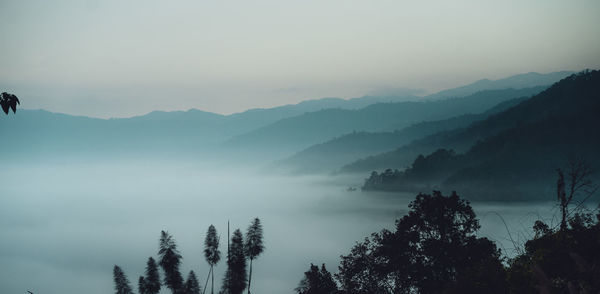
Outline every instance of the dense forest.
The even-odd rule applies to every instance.
[[[583,161],[572,161],[565,170],[557,169],[558,178],[556,184],[557,204],[560,208],[560,223],[554,226],[539,220],[531,225],[535,235],[521,246],[518,255],[512,258],[506,257],[492,240],[476,236],[480,226],[476,215],[469,203],[454,192],[447,197],[437,190],[430,194],[419,193],[410,204],[408,214],[397,220],[395,230],[383,230],[357,243],[348,254],[342,256],[338,272],[333,275],[322,265],[321,269],[311,264],[296,290],[300,294],[317,293],[321,294],[346,293],[350,294],[383,293],[588,293],[600,293],[600,253],[597,249],[600,242],[600,206],[587,209],[586,202],[599,188],[590,179],[591,167]],[[451,156],[446,150],[440,157]]]
[[[600,110],[600,71],[585,71],[565,78],[543,92],[511,108],[461,130],[438,134],[395,151],[400,154],[408,149],[419,149],[416,145],[425,145],[433,140],[439,141],[427,147],[440,146],[438,150],[428,155],[418,154],[410,167],[404,170],[400,169],[402,162],[395,161],[392,155],[387,155],[377,160],[386,160],[390,166],[396,166],[398,170],[390,169],[380,173],[374,171],[362,186],[364,190],[409,191],[417,192],[431,188],[462,191],[470,199],[492,199],[496,200],[533,199],[541,197],[535,191],[551,177],[556,166],[560,166],[562,162],[571,157],[583,157],[596,167],[600,162],[600,158],[597,151],[600,147],[600,135],[596,129],[600,122],[598,114]],[[474,143],[465,153],[457,153],[450,149],[470,142]],[[403,155],[415,153],[408,152]]]

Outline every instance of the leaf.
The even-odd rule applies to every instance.
[[[9,109],[9,105],[8,105],[7,101],[4,101],[4,100],[0,102],[2,109],[5,113],[6,114],[8,114]]]
[[[0,104],[5,114],[8,114],[10,109],[12,109],[13,113],[17,113],[16,112],[17,105],[20,105],[20,101],[16,95],[5,92],[3,92],[2,94],[1,92]]]

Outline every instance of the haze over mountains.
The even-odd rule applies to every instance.
[[[429,98],[457,97],[466,96],[484,90],[506,89],[511,88],[515,89],[550,85],[571,74],[574,73],[570,71],[561,71],[547,74],[542,74],[533,72],[520,74],[497,80],[482,79],[471,84],[451,89],[441,91],[435,94],[429,96]]]
[[[12,154],[8,160],[79,158],[119,158],[152,156],[167,159],[182,159],[201,164],[258,166],[273,171],[299,173],[357,173],[366,177],[372,170],[399,169],[393,176],[399,180],[365,187],[378,190],[415,190],[430,186],[459,187],[467,192],[490,182],[490,178],[482,177],[487,166],[497,164],[496,172],[511,170],[506,164],[514,162],[521,147],[532,146],[527,140],[549,141],[541,135],[553,131],[563,141],[571,137],[564,131],[565,125],[584,130],[572,141],[580,142],[584,135],[592,138],[588,146],[598,146],[595,134],[588,128],[596,122],[591,113],[598,104],[590,103],[597,94],[592,86],[573,85],[573,78],[566,79],[546,90],[552,84],[571,74],[567,71],[548,74],[527,73],[496,81],[482,80],[466,86],[448,90],[427,97],[403,96],[368,96],[352,99],[326,98],[268,109],[255,109],[227,116],[196,110],[169,112],[156,111],[142,116],[119,119],[100,119],[52,113],[41,110],[19,110],[15,116],[2,117],[0,129],[11,137],[0,148],[4,154]],[[412,162],[420,155],[423,166],[436,166],[436,172],[421,168],[417,178],[411,171],[420,168]],[[576,121],[559,116],[568,110],[571,117],[580,113],[589,114]],[[479,184],[466,187],[465,180],[479,179]],[[582,76],[597,79],[597,71]],[[441,148],[451,151],[428,155]],[[547,161],[547,168],[558,161]],[[405,174],[400,171],[411,166]],[[559,158],[547,149],[546,153]],[[521,133],[534,132],[525,137]],[[572,153],[590,153],[578,150]]]
[[[3,117],[0,128],[12,134],[10,141],[3,145],[2,149],[15,155],[21,150],[27,149],[34,152],[29,154],[54,152],[65,153],[114,151],[136,153],[170,148],[193,152],[199,148],[214,147],[227,140],[235,142],[241,138],[255,139],[250,137],[252,133],[259,135],[264,130],[275,129],[284,124],[286,119],[302,121],[297,116],[310,119],[314,116],[323,118],[324,127],[332,130],[312,137],[308,136],[303,148],[355,130],[393,130],[414,122],[454,116],[462,110],[457,109],[444,115],[440,110],[436,115],[424,114],[420,118],[416,113],[412,119],[394,118],[387,117],[387,122],[371,123],[369,115],[379,116],[381,111],[394,115],[388,108],[396,106],[399,112],[403,109],[398,104],[382,105],[377,106],[372,104],[402,102],[408,105],[416,105],[405,101],[414,101],[427,100],[427,97],[420,98],[408,95],[402,96],[368,96],[352,99],[327,98],[307,101],[294,105],[289,105],[268,109],[255,109],[227,116],[196,110],[168,112],[156,111],[143,116],[120,119],[99,119],[73,116],[42,111],[20,110],[16,116]],[[327,127],[335,114],[349,115],[347,119],[351,120],[358,116],[362,121],[350,126]],[[530,79],[529,84],[538,84],[567,75],[567,71],[542,75],[528,74],[524,76]],[[470,94],[483,90],[487,87],[497,87],[494,81],[482,87],[476,83],[463,92]],[[481,101],[481,105],[472,105],[473,109],[484,110],[495,102]],[[361,127],[362,122],[370,125],[370,127]],[[358,110],[372,105],[370,110]],[[438,101],[451,107],[452,103]],[[505,79],[497,82],[506,85]],[[344,118],[338,122],[344,124]],[[463,113],[470,112],[466,108]],[[231,144],[234,149],[238,147]],[[520,84],[515,84],[518,89]],[[331,113],[332,117],[326,117]]]
[[[593,166],[600,166],[600,133],[597,128],[600,123],[600,71],[592,71],[577,74],[562,80],[543,92],[508,109],[479,122],[475,122],[465,128],[442,132],[417,141],[393,151],[362,160],[345,167],[346,171],[364,171],[385,165],[389,168],[404,167],[411,155],[420,154],[408,169],[401,171],[388,170],[383,175],[373,174],[365,184],[364,189],[413,191],[434,187],[463,191],[466,195],[480,199],[518,199],[525,194],[532,198],[541,197],[538,188],[549,181],[557,168],[565,165],[570,158],[581,158]],[[431,153],[430,150],[444,148]]]
[[[400,124],[396,124],[386,129],[394,131],[376,132],[356,131],[310,147],[297,153],[290,157],[277,162],[276,167],[296,173],[328,172],[336,170],[348,163],[373,154],[391,150],[415,140],[441,131],[454,129],[466,126],[475,121],[484,119],[490,115],[504,110],[545,89],[545,87],[535,87],[517,90],[510,89],[500,90],[482,91],[461,99],[454,99],[449,102],[461,107],[469,112],[449,118],[419,122],[406,127]],[[477,108],[471,107],[483,100],[490,104]],[[448,113],[452,113],[448,108],[441,108]],[[418,114],[426,111],[414,111]],[[494,106],[489,106],[495,103],[499,103]],[[458,111],[453,113],[462,113]]]

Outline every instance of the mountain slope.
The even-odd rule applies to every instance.
[[[412,125],[403,129],[390,132],[371,133],[367,132],[355,132],[338,137],[321,144],[314,145],[276,163],[273,167],[293,173],[331,172],[337,170],[345,164],[370,155],[388,151],[417,139],[442,131],[465,127],[475,121],[482,120],[491,115],[502,111],[519,103],[527,98],[523,97],[509,100],[501,103],[483,113],[477,114],[466,114],[444,120],[423,122]],[[517,95],[526,93],[510,89],[501,91],[513,92]]]
[[[213,152],[219,143],[233,136],[245,133],[282,119],[299,115],[307,112],[334,107],[352,109],[383,101],[401,101],[413,99],[415,97],[399,96],[388,96],[384,97],[364,97],[351,99],[327,98],[306,101],[292,105],[288,105],[267,109],[255,109],[227,116],[193,109],[186,111],[175,111],[171,112],[157,111],[145,115],[128,118],[102,119],[75,116],[39,110],[19,110],[15,115],[0,117],[0,131],[4,134],[11,134],[10,139],[0,146],[0,150],[14,156],[25,155],[29,156],[70,155],[82,154],[88,152],[96,153],[130,155],[143,154],[147,152],[161,153],[165,156],[173,156],[182,151],[195,154]]]
[[[395,118],[385,106],[373,106],[371,115],[383,117],[372,125],[368,116],[357,115],[357,123],[350,126],[340,119],[340,125],[329,127],[327,114],[340,112],[359,113],[359,109],[368,108],[375,103],[385,102],[387,103],[418,99],[412,96],[398,95],[400,96],[368,96],[352,99],[327,98],[267,109],[254,109],[244,112],[225,116],[193,109],[188,111],[165,112],[157,111],[139,117],[106,120],[72,116],[41,111],[19,110],[15,115],[0,117],[0,132],[11,135],[0,146],[0,150],[14,158],[21,156],[28,158],[39,157],[56,157],[60,155],[71,155],[93,153],[111,156],[134,156],[150,154],[169,158],[175,156],[200,156],[208,158],[222,157],[229,160],[231,154],[240,150],[249,150],[251,154],[256,154],[258,144],[254,143],[251,137],[248,145],[233,145],[223,148],[222,142],[237,136],[241,137],[272,125],[282,124],[297,117],[309,117],[322,115],[321,121],[325,123],[314,127],[318,130],[313,134],[298,132],[298,140],[290,139],[291,147],[285,147],[286,139],[282,145],[287,155],[316,143],[320,143],[353,130],[390,131],[424,120],[443,119],[467,112],[476,113],[488,108],[495,103],[488,101],[473,101],[471,108],[463,111],[450,106],[447,115],[438,110],[417,120],[409,114],[405,117]],[[272,159],[281,158],[276,152],[269,154],[273,149],[266,148],[264,152]],[[271,142],[267,140],[267,147],[272,143],[278,144],[282,142],[275,140]],[[415,111],[415,108],[408,107],[409,111]],[[409,104],[418,102],[401,102]],[[259,135],[256,141],[262,140]]]
[[[527,88],[529,89],[498,91],[484,91],[466,97],[432,101],[390,103],[374,104],[359,110],[329,109],[310,113],[282,120],[243,135],[232,138],[223,144],[223,149],[231,153],[245,154],[246,156],[259,159],[262,155],[262,159],[271,160],[289,156],[296,152],[318,143],[324,142],[332,138],[355,131],[360,132],[381,132],[397,130],[422,121],[441,120],[468,113],[480,113],[502,102],[516,97],[532,95],[539,92],[542,88]]]
[[[428,96],[429,99],[437,99],[447,97],[462,97],[484,90],[488,90],[512,88],[517,89],[530,87],[550,85],[574,73],[571,71],[561,71],[546,74],[542,74],[534,72],[520,74],[496,80],[482,79],[471,84],[451,89],[441,91],[437,93]]]
[[[390,190],[418,190],[435,185],[447,189],[457,189],[475,199],[520,199],[541,185],[553,182],[554,169],[563,165],[569,156],[578,155],[597,167],[600,162],[600,132],[597,128],[600,122],[600,72],[592,71],[577,74],[562,80],[545,91],[518,105],[450,136],[444,140],[465,136],[471,136],[476,132],[488,133],[464,154],[443,153],[435,152],[444,156],[421,156],[404,172],[388,172],[384,178],[374,173],[365,185],[367,189]]]

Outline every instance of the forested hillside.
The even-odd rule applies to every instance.
[[[600,119],[597,114],[600,110],[600,71],[586,71],[566,78],[538,95],[516,106],[473,125],[459,132],[447,133],[439,139],[441,143],[471,140],[479,140],[468,151],[463,154],[440,150],[430,155],[419,155],[408,170],[381,174],[372,174],[365,184],[365,189],[388,190],[418,190],[424,187],[435,186],[463,191],[467,196],[485,199],[490,198],[514,199],[526,194],[533,198],[537,196],[528,193],[552,174],[555,168],[563,163],[570,157],[582,157],[594,164],[600,163],[600,156],[597,152],[600,147],[600,133],[597,128],[600,123]],[[394,168],[395,162],[389,158],[389,167]]]

